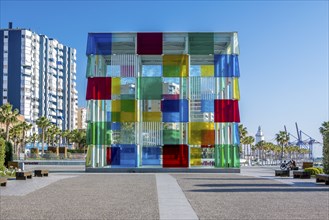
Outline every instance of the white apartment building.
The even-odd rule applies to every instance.
[[[0,29],[0,60],[4,60],[0,64],[0,105],[8,102],[12,104],[14,108],[17,108],[24,117],[26,121],[33,124],[32,132],[37,132],[36,120],[43,115],[48,118],[51,122],[63,130],[76,128],[77,121],[78,99],[78,94],[76,88],[76,50],[60,43],[55,39],[49,38],[45,35],[40,35],[27,29],[17,28],[13,29],[11,23],[8,29]]]

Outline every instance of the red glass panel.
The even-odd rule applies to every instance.
[[[161,33],[137,33],[137,54],[141,55],[142,54],[157,55],[161,55],[162,54],[163,44],[163,34]]]
[[[188,146],[186,145],[164,145],[163,148],[163,167],[188,167]]]
[[[111,149],[112,148],[108,147],[106,149],[106,163],[107,165],[111,165]]]
[[[86,100],[110,100],[111,98],[111,78],[109,77],[94,77],[92,78],[88,78],[87,92],[86,96]]]
[[[215,100],[215,122],[240,122],[240,117],[239,113],[238,100]]]

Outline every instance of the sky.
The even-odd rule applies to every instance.
[[[105,1],[16,1],[0,0],[0,28],[8,28],[8,22],[12,21],[14,27],[28,28],[39,34],[43,34],[56,39],[63,44],[77,49],[77,87],[79,94],[79,106],[86,106],[85,96],[86,84],[85,72],[87,59],[85,53],[88,32],[167,32],[171,31],[182,32],[223,32],[238,31],[240,54],[239,59],[241,76],[240,81],[240,87],[241,99],[239,103],[241,123],[248,128],[249,135],[255,135],[258,125],[262,127],[266,141],[273,141],[276,134],[286,126],[288,131],[296,137],[295,121],[302,131],[318,141],[323,142],[319,129],[322,123],[329,120],[328,73],[328,12],[329,8],[328,1],[155,1]],[[319,157],[322,151],[319,145],[315,145],[314,154]]]

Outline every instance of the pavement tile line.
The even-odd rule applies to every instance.
[[[60,180],[71,178],[75,177],[76,176],[62,175],[55,175],[51,174],[47,177],[33,177],[32,179],[22,180],[9,180],[6,187],[2,187],[0,192],[0,196],[24,196],[47,186]]]
[[[156,179],[158,198],[159,210],[160,220],[179,220],[183,219],[188,220],[197,220],[199,219],[186,197],[181,188],[174,177],[168,174],[156,174]]]

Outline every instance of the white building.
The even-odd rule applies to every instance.
[[[261,141],[264,141],[265,139],[264,134],[263,136],[263,132],[260,125],[258,128],[258,130],[255,136],[255,144],[256,144]]]
[[[77,121],[77,129],[87,129],[87,109],[82,107],[80,108],[78,108]]]
[[[37,132],[36,120],[41,116],[45,116],[54,124],[63,130],[75,128],[77,123],[78,94],[76,88],[76,50],[60,43],[55,39],[49,38],[44,35],[40,35],[24,28],[12,28],[11,22],[8,29],[0,29],[0,61],[0,75],[0,105],[8,102],[13,105],[13,108],[17,108],[24,117],[26,121],[33,124],[32,132]]]

